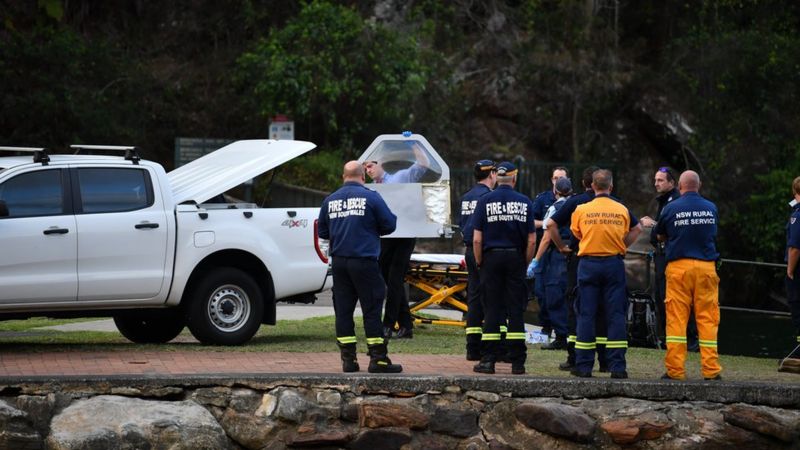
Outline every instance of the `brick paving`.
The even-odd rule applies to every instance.
[[[339,353],[242,352],[122,352],[69,352],[13,353],[0,354],[0,376],[47,376],[148,375],[263,374],[298,373],[331,374],[342,374]],[[466,361],[462,355],[438,355],[399,354],[390,356],[392,361],[403,365],[403,375],[479,375],[472,372],[473,362]],[[361,353],[358,357],[362,373],[367,373],[368,357]],[[499,375],[510,374],[510,364],[498,364],[496,368]]]

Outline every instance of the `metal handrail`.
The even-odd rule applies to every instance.
[[[723,263],[743,264],[779,268],[786,268],[788,264],[773,263],[765,262],[734,259],[721,258],[719,261]],[[653,252],[648,252],[633,250],[628,250],[627,253],[632,254],[646,256]]]
[[[773,263],[754,261],[721,258],[720,261],[724,263],[742,264],[760,266],[778,268],[787,268],[786,264]],[[767,310],[763,310],[748,308],[725,306],[720,305],[720,309],[740,311],[763,314],[767,314],[785,316],[790,316],[790,312]],[[635,250],[628,250],[627,253],[630,254],[638,255],[647,257],[652,256],[652,250],[647,252]],[[648,280],[650,269],[648,264],[648,266]]]

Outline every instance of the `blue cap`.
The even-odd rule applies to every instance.
[[[494,161],[486,159],[483,159],[476,162],[474,166],[474,173],[476,176],[484,174],[496,169]]]
[[[561,177],[556,181],[555,186],[555,190],[560,194],[564,196],[569,195],[572,191],[572,184],[570,179],[566,177]]]
[[[512,176],[516,174],[517,170],[516,166],[512,163],[507,161],[505,161],[498,164],[496,170],[498,176]]]
[[[402,132],[402,135],[407,138],[411,136],[412,134],[412,132],[407,130]]]

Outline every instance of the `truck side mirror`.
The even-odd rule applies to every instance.
[[[0,200],[0,217],[8,217],[9,215],[9,211],[6,203],[4,200]]]

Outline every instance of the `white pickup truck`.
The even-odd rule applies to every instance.
[[[0,157],[0,320],[44,316],[57,317],[112,316],[122,335],[137,343],[158,343],[170,341],[186,327],[204,344],[235,345],[248,341],[263,323],[276,323],[276,301],[309,302],[315,293],[331,287],[327,261],[316,237],[317,208],[261,208],[248,204],[208,203],[214,197],[315,147],[313,143],[298,141],[240,140],[168,173],[157,163],[141,160],[132,148],[104,148],[126,151],[126,156],[50,155],[32,148],[33,156]]]

